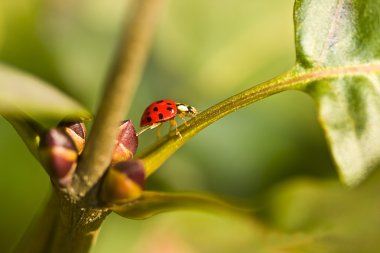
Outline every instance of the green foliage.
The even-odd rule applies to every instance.
[[[318,2],[310,0],[297,0],[295,4],[294,14],[296,47],[297,51],[297,62],[306,69],[313,67],[334,67],[351,66],[351,65],[376,63],[380,56],[380,35],[378,31],[380,24],[379,20],[380,16],[379,12],[380,8],[378,0],[361,1],[357,0],[348,1],[336,0],[323,0]]]
[[[60,119],[67,117],[87,119],[92,118],[89,112],[74,100],[64,94],[45,82],[33,76],[11,68],[1,63],[0,68],[0,114],[5,115],[18,115],[22,113],[32,117],[54,119]]]
[[[380,108],[379,75],[380,67],[379,63],[380,41],[380,1],[376,0],[362,1],[342,1],[338,0],[306,1],[296,1],[295,8],[295,20],[297,59],[297,63],[303,70],[320,69],[324,72],[334,71],[338,68],[345,68],[346,72],[336,77],[313,82],[307,85],[307,90],[317,102],[320,121],[325,131],[342,179],[347,185],[354,185],[360,182],[374,169],[380,165],[380,150],[377,140],[380,135]]]

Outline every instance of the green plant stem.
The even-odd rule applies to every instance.
[[[83,208],[77,208],[66,200],[57,194],[57,192],[53,192],[43,209],[36,217],[21,239],[14,252],[19,253],[62,252],[82,253],[87,252],[95,242],[96,237],[99,231],[100,226],[103,220],[109,212],[107,209]],[[76,225],[72,226],[73,221]]]
[[[193,136],[209,125],[231,113],[248,105],[277,93],[289,90],[302,90],[308,85],[315,81],[340,76],[367,74],[376,72],[380,72],[380,64],[375,63],[335,68],[317,68],[304,71],[301,67],[297,66],[284,74],[265,82],[252,87],[225,100],[207,109],[188,122],[190,124],[189,128],[183,125],[179,128],[183,138],[181,139],[176,136],[173,131],[168,135],[149,148],[138,156],[144,163],[146,170],[146,175],[149,176],[159,168],[170,156]]]
[[[68,201],[63,197],[57,191],[53,191],[46,205],[31,224],[19,243],[14,252],[19,253],[42,253],[46,252],[53,253],[58,252],[83,253],[88,252],[91,247],[95,242],[101,223],[109,212],[107,209],[93,208],[79,208]]]
[[[136,88],[139,82],[148,53],[153,32],[163,0],[138,0],[136,4],[135,12],[124,32],[119,49],[116,54],[115,61],[106,84],[105,90],[96,115],[91,133],[80,163],[79,162],[77,174],[73,181],[71,192],[78,196],[84,196],[98,181],[109,165],[114,147],[119,124],[128,111]]]
[[[48,250],[43,252],[62,253],[60,252],[81,253],[89,252],[91,248],[95,243],[101,225],[103,221],[109,213],[107,209],[83,207],[79,209],[77,204],[72,204],[65,199],[60,197],[60,201],[59,205],[58,214],[52,235],[48,244]]]

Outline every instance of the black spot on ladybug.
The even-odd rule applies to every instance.
[[[161,113],[158,114],[159,119],[163,119],[163,114]]]
[[[160,100],[156,102],[158,104],[163,102],[163,100]]]
[[[173,112],[173,108],[171,107],[167,107],[167,110],[171,112],[172,110]]]
[[[157,112],[158,111],[158,107],[154,107],[153,110],[153,111]]]
[[[147,117],[147,121],[150,122],[152,121],[152,118],[151,117]]]
[[[168,102],[167,101],[167,105],[172,105],[172,103]]]

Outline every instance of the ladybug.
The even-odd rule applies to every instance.
[[[193,117],[197,115],[198,111],[194,107],[181,103],[176,102],[172,100],[164,99],[166,100],[162,100],[156,101],[149,105],[145,110],[142,115],[140,123],[140,127],[146,127],[136,134],[139,135],[149,129],[153,129],[159,127],[157,130],[157,137],[160,137],[159,131],[161,126],[164,121],[169,121],[171,126],[174,126],[176,130],[176,134],[182,139],[182,136],[179,131],[177,127],[177,123],[174,117],[179,116],[183,120],[186,126],[188,126],[188,124],[184,117]]]

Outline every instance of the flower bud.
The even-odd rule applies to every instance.
[[[127,121],[123,121],[119,128],[119,132],[117,137],[116,144],[112,155],[112,159],[111,163],[113,164],[124,161],[131,160],[136,152],[138,144],[138,138],[137,138],[135,129],[131,121],[129,120],[125,120]]]
[[[40,159],[51,178],[61,186],[64,187],[68,186],[71,182],[73,174],[75,170],[77,163],[78,154],[74,144],[70,137],[61,129],[57,128],[52,128],[41,135],[40,143],[39,148]]]
[[[79,121],[67,120],[63,120],[58,124],[58,128],[62,128],[66,133],[72,140],[77,150],[79,155],[81,154],[84,148],[86,139],[86,129],[84,123]]]
[[[100,192],[100,197],[101,201],[109,205],[112,204],[121,205],[138,198],[142,195],[145,178],[145,169],[142,162],[138,160],[131,160],[117,163],[111,166],[107,172],[103,181]]]

